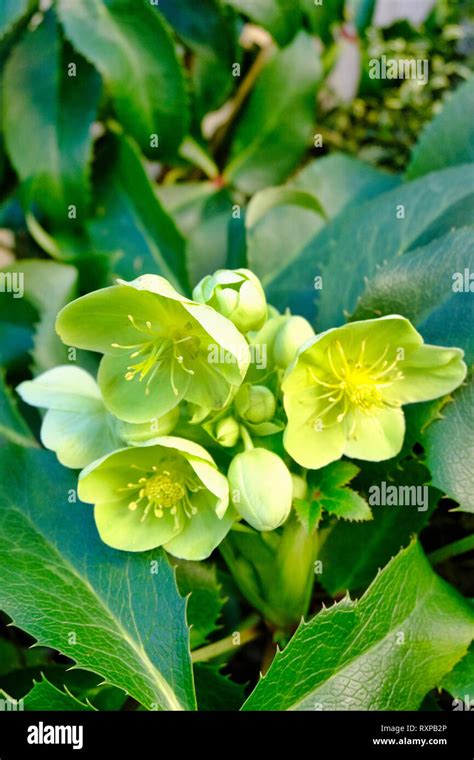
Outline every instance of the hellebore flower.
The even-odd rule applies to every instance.
[[[193,294],[194,300],[211,306],[221,314],[231,320],[241,333],[246,333],[251,330],[258,330],[265,322],[267,315],[267,306],[265,294],[259,279],[251,270],[242,268],[235,270],[217,270],[213,275],[209,275],[203,278],[194,289]]]
[[[421,336],[406,318],[395,315],[371,320],[350,323],[320,334],[303,345],[293,363],[288,369],[283,382],[284,404],[288,419],[284,440],[285,449],[301,466],[316,469],[344,456],[373,461],[379,461],[393,457],[402,449],[405,427],[402,404],[431,400],[451,392],[462,382],[466,374],[462,350],[425,345]]]
[[[160,546],[176,557],[191,560],[199,560],[207,558],[228,532],[236,516],[234,510],[228,507],[229,493],[227,480],[218,470],[211,456],[198,444],[176,437],[159,437],[138,446],[119,450],[93,463],[79,474],[78,497],[83,501],[93,503],[95,521],[102,540],[111,547],[127,551],[144,551]]]
[[[232,323],[209,307],[194,302],[182,296],[163,278],[157,275],[144,275],[129,283],[124,282],[86,295],[65,306],[58,315],[56,329],[64,343],[105,354],[100,363],[98,382],[107,408],[121,420],[138,423],[161,417],[184,400],[209,409],[222,408],[243,380],[250,360],[248,344]]]
[[[228,473],[232,502],[240,515],[253,527],[259,531],[271,531],[283,524],[289,515],[292,502],[292,476],[283,461],[277,454],[262,448],[252,448],[236,455],[230,465]]]

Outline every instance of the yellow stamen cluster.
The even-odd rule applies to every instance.
[[[175,527],[179,526],[180,512],[190,519],[198,510],[191,502],[191,495],[204,488],[191,472],[165,461],[160,465],[154,465],[150,468],[142,468],[132,464],[132,468],[143,473],[137,482],[129,482],[126,488],[118,488],[119,492],[127,491],[132,498],[128,505],[129,510],[134,511],[142,509],[141,521],[143,523],[151,511],[156,518],[162,518],[167,510],[175,519]]]
[[[396,368],[400,358],[395,357],[391,362],[386,358],[389,351],[389,344],[376,361],[369,364],[365,362],[366,344],[366,339],[361,344],[359,355],[356,361],[349,360],[340,341],[336,341],[334,345],[338,354],[338,364],[336,368],[332,354],[333,346],[328,345],[327,354],[331,373],[324,381],[316,375],[314,369],[309,368],[310,375],[316,384],[327,391],[318,396],[316,400],[327,399],[327,404],[313,421],[315,426],[319,428],[322,420],[333,409],[337,410],[336,422],[341,423],[349,412],[355,408],[367,414],[371,414],[378,409],[392,407],[397,404],[386,401],[383,396],[383,388],[390,386],[396,381],[402,379],[404,375]],[[353,428],[348,435],[354,433]]]
[[[145,389],[146,396],[150,394],[150,385],[157,372],[165,360],[170,360],[170,380],[175,396],[179,394],[175,379],[176,363],[184,371],[190,375],[195,375],[194,369],[188,365],[193,363],[199,355],[200,339],[195,335],[189,334],[194,326],[189,322],[184,325],[183,331],[173,333],[173,335],[165,335],[158,329],[153,329],[151,321],[146,321],[140,326],[132,315],[128,315],[128,319],[136,330],[146,336],[142,341],[136,344],[126,345],[115,343],[111,344],[113,348],[118,348],[128,351],[132,350],[129,358],[134,359],[141,357],[140,361],[130,364],[125,375],[126,381],[132,381],[138,374],[140,382],[147,377]]]

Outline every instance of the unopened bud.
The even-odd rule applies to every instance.
[[[301,345],[315,334],[313,328],[307,320],[300,316],[291,316],[282,326],[279,330],[276,336],[273,349],[273,354],[276,364],[285,370],[291,363]]]
[[[256,424],[272,420],[275,414],[276,404],[275,398],[272,392],[264,386],[258,385],[251,385],[247,383],[240,388],[235,398],[235,407],[239,416],[248,422]]]
[[[241,516],[253,527],[259,531],[268,531],[273,530],[285,522],[290,512],[292,500],[292,481],[290,473],[283,461],[277,454],[261,448],[255,448],[243,452],[235,456],[231,463],[228,474],[231,494],[237,494],[238,498],[234,497],[234,506]]]
[[[243,269],[235,270],[218,270],[212,275],[204,277],[193,290],[193,297],[195,301],[209,305],[233,322],[237,329],[244,333],[262,328],[267,316],[267,305],[265,295],[259,279],[249,270]]]
[[[216,424],[215,435],[217,442],[224,447],[232,447],[236,445],[240,436],[240,431],[239,424],[235,418],[231,416],[223,418]]]

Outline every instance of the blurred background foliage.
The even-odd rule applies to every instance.
[[[438,112],[446,96],[469,76],[474,53],[473,8],[469,2],[425,1],[413,3],[355,0],[315,3],[311,0],[206,0],[198,5],[188,0],[128,3],[123,0],[59,0],[55,3],[5,0],[0,11],[0,61],[2,65],[2,111],[0,149],[0,240],[3,265],[15,258],[48,257],[78,267],[80,290],[89,290],[109,282],[114,274],[129,278],[146,271],[167,271],[186,290],[204,273],[224,264],[236,265],[246,260],[243,216],[231,211],[234,203],[244,207],[250,194],[286,181],[302,166],[333,151],[342,151],[390,171],[403,171],[421,128]],[[373,80],[369,76],[369,59],[379,56],[430,59],[430,77],[426,87],[414,81]],[[295,222],[314,232],[318,221],[295,207]]]
[[[262,279],[272,304],[306,315],[319,331],[343,322],[350,314],[359,318],[395,312],[407,315],[430,342],[464,347],[469,364],[474,360],[471,293],[451,294],[451,272],[464,271],[474,251],[472,163],[474,159],[473,109],[474,9],[470,0],[258,0],[40,0],[1,0],[0,9],[0,268],[5,275],[21,272],[25,277],[24,299],[3,291],[0,300],[0,441],[34,447],[41,420],[35,411],[16,403],[12,389],[22,380],[66,361],[65,348],[54,335],[54,318],[62,305],[78,295],[146,272],[165,275],[186,294],[203,275],[222,267],[250,266]],[[363,494],[376,477],[398,480],[405,466],[419,468],[422,483],[428,482],[435,512],[399,514],[384,508],[367,525],[338,524],[325,548],[328,572],[314,594],[313,613],[346,588],[357,596],[414,532],[421,532],[428,552],[472,534],[474,509],[470,459],[472,379],[448,407],[443,425],[438,423],[444,403],[410,406],[406,447],[394,463],[366,468],[357,485]],[[0,641],[0,686],[13,696],[22,696],[41,671],[62,686],[70,660],[48,648],[29,649],[30,636],[5,626]],[[208,589],[210,622],[200,643],[231,634],[251,611],[226,570],[205,567],[194,580],[195,567],[177,576],[182,592]],[[428,59],[431,73],[425,86],[411,80],[370,79],[370,60],[382,57]],[[125,696],[116,689],[100,687],[93,673],[67,673],[68,688],[100,707],[122,708]],[[466,596],[474,596],[472,551],[455,563],[446,555],[438,569]],[[255,681],[262,661],[262,642],[254,641],[232,660],[232,674],[237,682]],[[243,688],[202,665],[195,677],[206,693],[221,687],[227,705],[242,703]],[[95,357],[79,351],[77,363],[94,372]],[[408,210],[404,226],[395,215],[400,203]],[[315,292],[313,279],[323,274],[324,290]],[[360,556],[355,576],[350,567],[354,551]],[[448,463],[444,456],[447,439],[453,452]],[[273,641],[263,657],[271,660]]]

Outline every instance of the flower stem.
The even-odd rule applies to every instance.
[[[446,545],[428,555],[429,562],[434,565],[442,562],[448,559],[474,550],[474,534],[471,535]]]
[[[254,640],[262,635],[262,631],[258,626],[260,619],[258,615],[252,615],[247,618],[236,632],[220,640],[197,649],[191,653],[192,662],[204,662],[215,658],[244,645]],[[236,638],[235,633],[239,634],[238,642],[236,644]]]
[[[248,431],[245,427],[246,426],[241,425],[240,428],[240,432],[244,445],[246,451],[249,450],[253,449],[254,447],[251,437]]]

